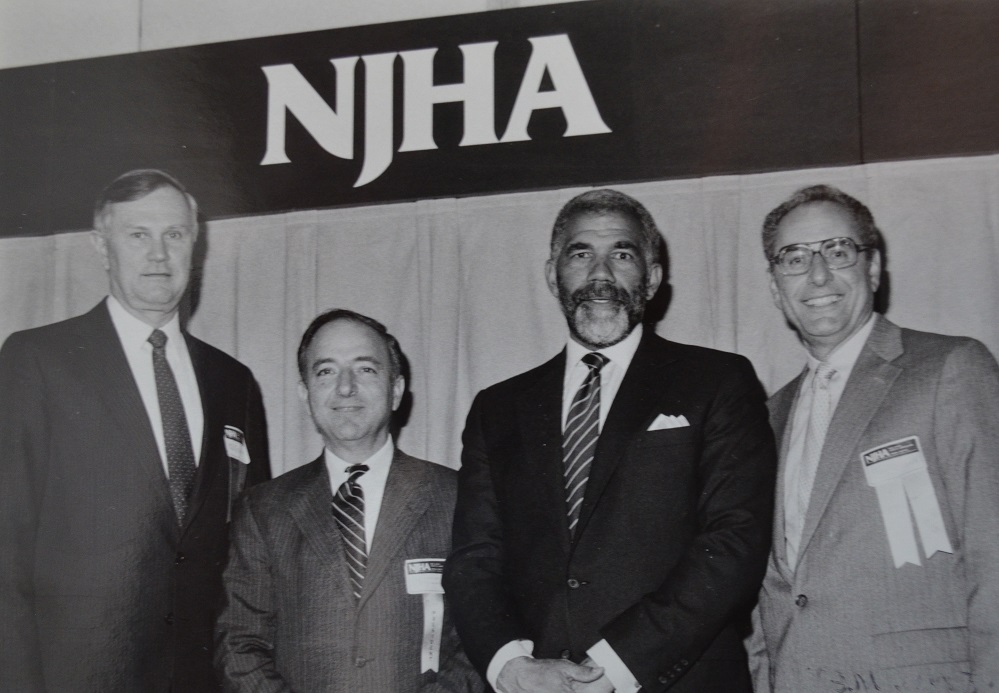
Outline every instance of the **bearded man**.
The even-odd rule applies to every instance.
[[[764,573],[770,541],[775,451],[762,391],[750,363],[740,356],[666,341],[642,324],[646,305],[662,283],[661,240],[653,218],[640,202],[614,190],[596,190],[577,196],[564,205],[554,225],[545,278],[565,313],[570,337],[564,350],[549,362],[477,394],[464,433],[452,551],[443,578],[455,622],[469,657],[500,693],[577,690],[739,692],[752,690],[737,624],[746,617]]]

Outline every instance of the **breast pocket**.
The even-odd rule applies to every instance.
[[[694,426],[684,426],[675,428],[647,431],[636,441],[636,447],[642,449],[677,446],[682,445],[696,445],[700,437],[699,428]]]

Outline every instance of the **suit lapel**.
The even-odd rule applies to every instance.
[[[860,462],[854,454],[861,436],[880,407],[894,381],[902,371],[891,362],[902,353],[900,328],[878,315],[875,325],[855,365],[829,425],[806,515],[799,552],[803,556],[819,522],[838,484],[849,464]]]
[[[341,572],[342,584],[349,585],[349,577],[339,529],[332,512],[333,497],[324,458],[322,454],[310,464],[311,471],[291,494],[288,511],[311,547],[322,560]]]
[[[201,446],[197,453],[198,465],[190,502],[190,509],[186,516],[185,527],[197,514],[206,498],[219,464],[228,463],[228,459],[211,453],[212,445],[221,442],[211,440],[210,435],[218,435],[221,439],[224,422],[223,395],[226,391],[219,370],[211,367],[206,351],[200,342],[184,332],[185,340],[197,380],[203,415],[203,425]],[[215,396],[208,395],[215,392]]]
[[[601,431],[585,492],[575,537],[581,536],[607,484],[628,446],[651,425],[656,406],[668,393],[669,385],[667,372],[676,358],[668,348],[668,343],[660,342],[647,330],[643,337],[615,397]]]
[[[538,496],[523,499],[538,508],[549,509],[552,527],[558,527],[560,545],[567,552],[570,545],[562,453],[562,426],[561,421],[562,399],[566,357],[564,350],[542,367],[542,373],[536,382],[522,393],[514,406],[520,429],[523,433],[523,453],[526,461],[524,474],[531,474],[531,479],[523,479],[523,487]]]
[[[779,568],[786,573],[788,569],[787,563],[786,544],[784,540],[785,513],[784,502],[784,490],[787,468],[787,454],[790,442],[790,424],[802,383],[807,372],[807,367],[800,375],[783,388],[774,398],[770,404],[771,410],[770,420],[776,440],[780,441],[778,456],[778,470],[775,497],[775,508],[773,524],[773,546]]]
[[[83,377],[91,379],[91,391],[97,395],[119,423],[120,430],[133,432],[134,459],[146,472],[152,487],[173,513],[173,505],[166,476],[151,424],[137,385],[106,305],[104,301],[84,316],[86,320],[81,322],[80,341],[81,348],[73,350],[73,355],[81,361],[77,372]]]
[[[369,549],[367,564],[359,607],[363,606],[390,569],[398,569],[393,560],[418,521],[426,512],[434,494],[427,493],[426,486],[430,482],[428,471],[423,465],[415,464],[403,453],[396,449],[387,478],[372,545]]]

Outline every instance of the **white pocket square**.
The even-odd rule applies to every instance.
[[[675,416],[671,415],[659,414],[647,430],[652,431],[668,429],[682,427],[686,427],[690,425],[684,415]]]

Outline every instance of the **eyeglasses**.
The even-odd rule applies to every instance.
[[[783,275],[801,275],[809,272],[815,254],[821,254],[829,269],[843,269],[851,267],[857,263],[860,251],[871,250],[874,246],[857,244],[853,239],[846,237],[837,237],[814,242],[794,244],[783,247],[774,255],[769,258],[771,264]]]

